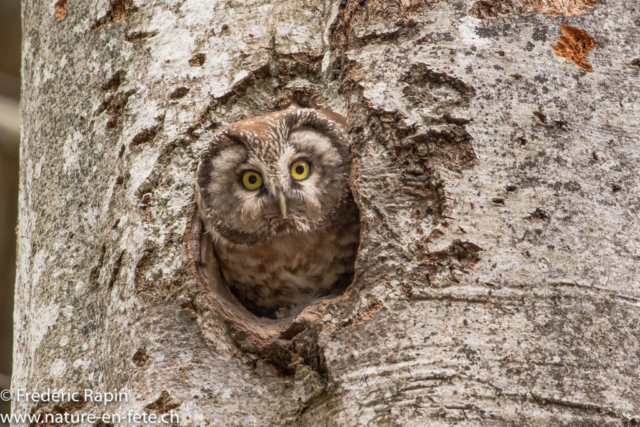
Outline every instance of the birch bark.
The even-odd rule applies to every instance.
[[[620,425],[640,418],[640,311],[639,143],[640,127],[640,8],[634,0],[578,1],[297,0],[240,2],[103,0],[56,2],[31,0],[24,3],[23,75],[19,261],[16,294],[13,390],[126,392],[128,401],[44,404],[14,399],[13,413],[121,414],[127,426],[127,413],[177,413],[183,426],[226,425]],[[343,297],[323,307],[317,318],[288,337],[257,342],[225,314],[197,279],[184,240],[189,231],[198,156],[213,131],[228,123],[273,110],[296,91],[313,96],[316,103],[347,116],[354,146],[353,190],[362,213],[363,232],[355,282]]]

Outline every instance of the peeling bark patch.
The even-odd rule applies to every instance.
[[[503,15],[530,15],[542,12],[548,16],[556,17],[560,15],[569,16],[580,15],[590,8],[595,7],[595,0],[480,0],[474,4],[467,14],[478,19],[484,19],[496,17]]]
[[[640,58],[635,58],[637,59],[632,60],[630,64],[633,66],[640,68]]]
[[[205,62],[206,58],[206,54],[202,53],[198,53],[193,56],[188,62],[191,67],[201,67]]]
[[[67,13],[67,0],[59,0],[55,3],[54,10],[57,21],[60,21],[66,17]]]
[[[572,16],[579,15],[585,12],[590,8],[595,7],[595,0],[521,0],[524,5],[530,6],[549,16],[557,16],[561,15],[568,16]]]
[[[90,30],[92,32],[106,25],[112,24],[116,22],[127,22],[131,14],[136,12],[137,8],[133,4],[133,0],[111,0],[108,10],[105,15],[96,20]]]
[[[560,28],[564,35],[560,36],[557,44],[553,46],[553,50],[557,55],[575,63],[577,65],[589,72],[593,71],[592,66],[583,62],[587,59],[589,52],[595,48],[595,39],[589,35],[586,31],[582,30],[563,24]]]
[[[175,402],[166,390],[163,390],[159,398],[155,401],[145,406],[145,409],[161,414],[167,413],[171,410],[178,408],[180,405],[180,403]]]

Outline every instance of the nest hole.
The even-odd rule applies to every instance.
[[[225,318],[230,328],[230,334],[236,342],[241,341],[260,347],[270,343],[286,340],[283,345],[295,344],[295,337],[301,337],[314,328],[329,311],[331,307],[344,305],[349,299],[354,282],[354,273],[359,255],[361,238],[339,243],[354,249],[353,268],[345,268],[352,272],[339,275],[340,269],[329,271],[335,264],[327,268],[327,274],[331,274],[330,281],[325,274],[318,289],[326,289],[331,281],[334,285],[323,293],[316,293],[305,302],[309,303],[274,309],[271,303],[261,305],[255,295],[261,295],[262,289],[242,294],[234,291],[224,280],[220,259],[226,265],[228,260],[225,254],[216,254],[212,236],[199,228],[204,226],[197,215],[197,208],[195,203],[186,230],[187,253],[192,270],[200,286],[206,293],[213,309]],[[308,125],[319,126],[324,133],[338,132],[332,127],[323,128],[327,121],[342,123],[344,119],[329,110],[324,110],[321,105],[322,96],[311,88],[296,88],[287,90],[267,109],[275,111],[286,109],[293,105],[303,108],[313,108],[321,111],[322,118]],[[362,218],[356,201],[359,200],[355,183],[355,161],[351,166],[351,174],[347,181],[353,205],[348,206],[340,213],[347,212],[349,216],[345,224],[352,226],[347,233],[335,233],[340,236],[355,236],[357,223],[362,231]],[[278,300],[291,304],[292,299],[285,297]],[[270,298],[280,298],[272,292]],[[335,249],[344,251],[344,246]],[[346,122],[342,124],[346,129]]]
[[[205,290],[216,311],[227,319],[235,338],[250,342],[249,347],[255,349],[255,344],[259,347],[277,340],[290,340],[321,320],[331,305],[342,302],[348,298],[348,291],[354,280],[354,273],[343,274],[332,287],[329,295],[320,295],[308,305],[301,306],[298,311],[288,313],[284,310],[284,316],[278,319],[278,310],[266,311],[241,298],[228,286],[223,277],[210,234],[201,231],[202,224],[196,214],[195,204],[190,215],[186,232],[186,250],[190,265],[201,288]],[[357,248],[354,265],[357,261],[360,249]]]

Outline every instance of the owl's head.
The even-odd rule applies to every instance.
[[[349,203],[351,195],[347,182],[351,164],[344,117],[329,111],[303,108],[292,106],[285,110],[256,117],[232,124],[216,133],[202,156],[197,175],[197,196],[200,210],[205,213],[205,226],[233,243],[252,243],[264,241],[277,234],[298,231],[313,231],[325,228],[334,222],[344,206]]]

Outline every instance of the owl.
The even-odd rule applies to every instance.
[[[261,317],[279,318],[296,315],[308,304],[344,290],[352,280],[360,230],[359,213],[348,184],[351,166],[350,152],[344,117],[327,110],[293,107],[231,124],[215,134],[202,155],[198,169],[196,191],[197,212],[206,233],[210,233],[223,279],[231,291],[248,310]]]

